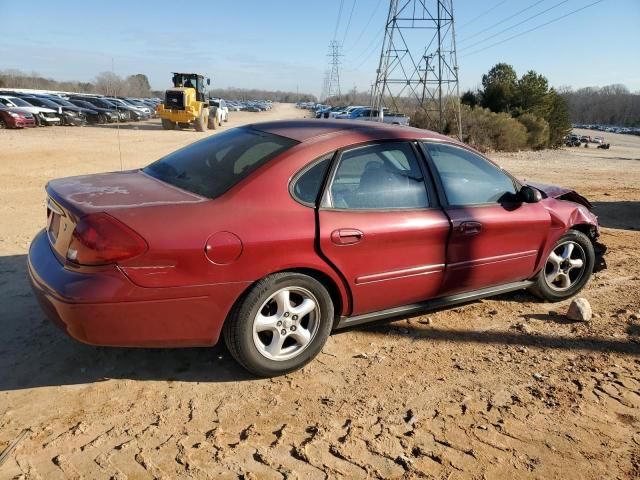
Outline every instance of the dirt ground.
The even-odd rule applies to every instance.
[[[300,372],[271,380],[253,379],[234,363],[222,345],[211,349],[153,350],[94,348],[68,339],[43,317],[30,291],[24,266],[30,239],[45,225],[44,186],[49,178],[141,166],[204,135],[190,131],[163,132],[157,120],[134,126],[70,128],[58,127],[0,133],[0,452],[25,430],[29,430],[0,469],[0,478],[51,479],[243,478],[248,479],[401,478],[640,479],[640,321],[632,317],[640,311],[640,137],[605,135],[613,147],[608,151],[580,148],[493,156],[499,163],[520,177],[573,187],[593,201],[603,227],[602,241],[608,246],[607,269],[594,277],[582,295],[590,301],[596,316],[590,323],[570,323],[564,316],[569,302],[548,305],[525,293],[515,293],[389,324],[363,327],[333,335],[318,358]],[[289,118],[305,114],[289,105],[278,105],[268,113],[234,113],[227,127],[268,118]]]

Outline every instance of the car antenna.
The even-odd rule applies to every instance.
[[[116,115],[117,133],[118,149],[119,153],[120,169],[121,173],[123,170],[123,166],[120,135],[119,122],[119,111],[116,106]],[[115,75],[114,68],[114,59],[112,56],[111,60],[112,74]],[[116,86],[114,82],[113,91],[113,96],[116,97]]]

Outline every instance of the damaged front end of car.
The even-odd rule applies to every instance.
[[[568,188],[552,185],[530,182],[526,182],[527,185],[537,189],[543,194],[543,198],[551,198],[576,204],[565,221],[568,226],[581,226],[580,230],[587,234],[593,244],[596,257],[593,271],[598,272],[608,268],[604,256],[608,248],[598,240],[600,233],[598,217],[592,213],[593,206],[589,200],[575,191]]]

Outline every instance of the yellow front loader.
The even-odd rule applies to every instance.
[[[210,86],[210,80],[202,75],[191,73],[173,73],[173,87],[165,92],[165,101],[156,108],[161,119],[162,125],[165,130],[194,127],[198,132],[204,132],[208,128],[216,128],[215,119],[209,120],[209,102],[206,97],[205,84]]]

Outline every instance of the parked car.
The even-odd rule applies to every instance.
[[[349,106],[344,109],[344,110],[333,112],[330,113],[329,118],[344,119],[348,119],[349,115],[352,111],[357,109],[364,108],[364,106]]]
[[[87,123],[93,124],[100,123],[106,123],[107,120],[101,118],[99,113],[94,109],[90,108],[86,108],[81,106],[75,105],[67,100],[56,95],[42,95],[41,97],[49,100],[59,106],[69,108],[74,108],[85,116]]]
[[[118,121],[127,121],[131,119],[131,113],[127,110],[118,109],[114,104],[108,101],[103,98],[90,96],[71,96],[70,101],[75,104],[77,100],[80,101],[87,102],[92,105],[115,113]]]
[[[112,104],[118,110],[122,110],[128,112],[131,120],[137,121],[149,119],[151,115],[147,112],[149,111],[148,107],[138,107],[130,104],[121,99],[112,97],[105,97],[104,100]]]
[[[572,135],[568,135],[565,139],[565,146],[572,147],[578,147],[581,145],[581,141],[579,136],[575,134],[570,134]]]
[[[56,110],[35,106],[18,97],[10,96],[0,96],[0,104],[1,104],[7,107],[14,107],[33,114],[37,125],[42,126],[58,125],[61,123],[61,119],[57,115]]]
[[[210,113],[215,110],[215,114],[220,125],[222,125],[222,122],[228,122],[229,118],[229,110],[226,103],[224,99],[213,99],[209,102],[211,108],[212,106]]]
[[[205,346],[215,344],[222,334],[234,359],[254,374],[264,376],[283,374],[302,367],[319,353],[332,330],[382,319],[403,316],[527,288],[548,301],[562,301],[582,290],[599,261],[596,251],[599,228],[589,202],[571,189],[521,182],[471,148],[448,137],[424,130],[365,122],[321,122],[309,119],[267,122],[227,130],[180,149],[142,169],[51,180],[47,185],[47,227],[34,238],[28,254],[28,270],[33,289],[45,312],[73,338],[94,345],[141,346]]]
[[[87,121],[85,116],[78,107],[64,107],[52,101],[45,98],[34,96],[25,96],[27,97],[22,97],[22,99],[35,106],[57,110],[58,115],[61,119],[62,125],[75,126],[81,126],[86,125]]]
[[[155,108],[152,108],[148,105],[142,101],[138,99],[128,97],[120,98],[120,99],[132,106],[137,107],[144,113],[146,113],[150,118],[155,112]]]
[[[79,107],[79,108],[83,108],[96,113],[97,115],[97,119],[96,123],[112,123],[118,121],[119,119],[117,111],[114,109],[110,109],[101,107],[87,101],[74,98],[71,98],[68,102]],[[87,118],[96,118],[91,116],[90,116]]]
[[[35,127],[36,123],[33,114],[18,109],[8,108],[4,106],[0,106],[0,129],[10,128],[15,129],[31,127]]]

